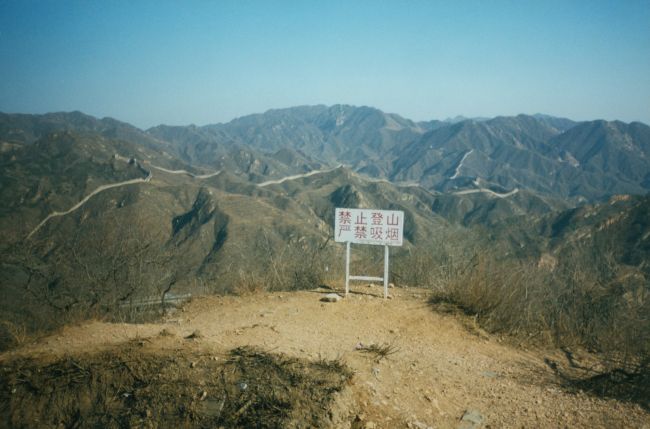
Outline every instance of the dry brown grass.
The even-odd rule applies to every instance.
[[[244,427],[275,428],[333,426],[328,412],[338,392],[343,390],[352,376],[351,371],[338,361],[310,362],[248,347],[240,347],[229,352],[227,360],[217,359],[210,353],[180,350],[170,354],[146,351],[139,342],[131,342],[116,350],[92,354],[72,355],[52,361],[20,358],[3,364],[0,373],[0,404],[0,418],[11,427],[184,427],[188,428],[211,427],[237,428]]]
[[[442,304],[451,304],[474,317],[481,326],[489,331],[506,334],[521,341],[540,345],[570,348],[583,347],[600,357],[600,369],[597,374],[627,374],[621,380],[647,380],[650,371],[650,290],[647,285],[628,275],[623,282],[617,272],[622,268],[604,258],[596,267],[578,257],[552,271],[538,267],[534,262],[518,261],[499,261],[485,255],[479,255],[458,276],[443,287],[435,290],[430,302],[437,308]]]
[[[263,291],[300,290],[316,288],[325,282],[326,277],[329,273],[325,269],[331,262],[333,249],[328,245],[329,241],[320,242],[315,240],[300,239],[286,243],[274,243],[266,234],[262,232],[258,235],[262,238],[257,242],[254,249],[242,248],[240,261],[253,261],[244,268],[235,269],[222,279],[223,284],[227,284],[232,291],[239,295],[244,295]]]
[[[399,348],[393,344],[385,343],[381,344],[374,344],[358,346],[356,350],[372,355],[375,362],[379,362],[384,359],[399,352]]]
[[[25,325],[6,320],[0,321],[0,350],[18,347],[28,342],[31,336]]]

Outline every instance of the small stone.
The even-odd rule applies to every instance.
[[[394,283],[389,283],[388,286],[390,288],[394,288],[395,287]]]
[[[330,294],[326,294],[325,296],[321,298],[321,301],[326,302],[337,302],[341,300],[342,298],[341,296],[335,293],[328,293]]]
[[[376,423],[369,421],[370,422],[366,422],[364,426],[364,429],[376,429],[377,427]]]
[[[483,421],[483,416],[476,410],[467,409],[461,418],[460,424],[457,427],[457,429],[470,429],[479,428]]]
[[[203,336],[200,331],[196,330],[189,335],[184,338],[186,339],[198,339],[203,337]]]
[[[196,362],[191,362],[190,364],[190,368],[195,368],[196,366]]]

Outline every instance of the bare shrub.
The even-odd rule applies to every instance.
[[[122,321],[142,320],[145,312],[158,316],[165,303],[164,296],[176,283],[175,264],[169,263],[172,258],[171,250],[165,246],[165,236],[151,231],[137,222],[125,223],[113,217],[106,220],[104,228],[77,228],[64,242],[34,241],[30,240],[16,244],[3,252],[1,279],[7,295],[1,310],[8,315],[1,317],[25,328],[26,332],[49,331],[67,323],[73,323],[91,318],[109,318]],[[154,313],[137,302],[144,300],[151,301],[160,296],[160,305]],[[7,339],[18,334],[5,328],[3,336]]]
[[[331,262],[333,250],[329,244],[329,240],[320,240],[314,237],[301,237],[286,241],[274,240],[261,229],[257,235],[259,239],[251,246],[240,245],[239,249],[232,253],[238,256],[229,266],[220,279],[221,284],[229,290],[239,294],[244,294],[262,291],[298,290],[315,288],[323,284],[328,274],[327,268]],[[242,266],[246,261],[246,268]]]
[[[262,275],[257,272],[242,270],[244,269],[239,269],[236,276],[231,280],[232,284],[231,283],[232,291],[237,295],[247,295],[267,290],[265,280]]]
[[[399,352],[399,348],[393,344],[387,343],[380,344],[371,344],[366,346],[364,345],[359,346],[355,349],[357,350],[374,356],[373,360],[376,362],[380,362],[380,361],[389,357],[390,356]]]
[[[480,242],[479,238],[473,231],[461,230],[450,228],[438,231],[437,235],[431,242],[414,246],[407,246],[403,249],[396,249],[391,269],[391,275],[397,285],[405,285],[430,288],[435,291],[444,289],[464,272],[479,250]]]
[[[29,340],[30,336],[26,326],[20,323],[16,323],[6,320],[0,321],[0,350],[4,350],[23,345]]]
[[[535,261],[499,260],[485,253],[477,255],[463,272],[442,288],[434,290],[432,303],[448,302],[474,316],[478,323],[490,331],[504,333],[528,342],[565,347],[581,346],[600,355],[603,372],[622,371],[627,374],[648,374],[650,357],[650,289],[642,276],[622,275],[627,268],[617,264],[611,254],[594,252],[586,248],[573,248],[570,257],[565,256],[556,269],[550,270],[538,267]]]

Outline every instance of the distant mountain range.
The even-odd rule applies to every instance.
[[[40,115],[0,114],[0,245],[2,293],[8,298],[0,307],[0,321],[21,319],[38,326],[40,318],[86,306],[115,305],[135,296],[158,294],[166,287],[187,290],[209,284],[212,291],[231,290],[234,278],[252,270],[251,261],[268,261],[271,250],[312,244],[337,249],[330,241],[334,207],[376,207],[406,212],[405,245],[397,255],[443,241],[450,230],[495,243],[494,252],[514,252],[531,258],[558,257],[568,252],[562,243],[588,243],[585,237],[606,237],[616,249],[635,248],[617,260],[648,272],[648,191],[650,187],[650,128],[646,124],[598,121],[579,122],[542,115],[416,122],[372,108],[338,105],[295,107],[242,117],[227,123],[202,126],[159,126],[146,130],[109,118],[99,119],[77,112]],[[640,195],[617,201],[618,194]]]
[[[30,143],[56,130],[68,129],[98,133],[105,137],[125,141],[160,151],[192,166],[216,169],[227,168],[254,181],[341,164],[371,177],[384,178],[397,183],[416,183],[429,190],[441,192],[483,188],[505,191],[524,189],[546,196],[562,199],[571,204],[602,200],[616,193],[646,193],[650,188],[650,127],[644,124],[600,121],[578,122],[544,115],[505,117],[478,120],[460,118],[444,121],[414,122],[394,114],[387,114],[371,107],[333,106],[307,106],[275,110],[236,119],[228,123],[202,126],[158,126],[145,131],[109,118],[99,120],[78,112],[41,115],[0,115],[0,139],[6,144],[19,142]]]

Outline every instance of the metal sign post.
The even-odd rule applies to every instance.
[[[394,211],[363,209],[353,209],[337,208],[335,218],[335,241],[346,243],[345,292],[346,297],[349,292],[349,284],[350,280],[373,281],[383,281],[384,289],[384,299],[388,298],[389,258],[389,246],[402,246],[403,237],[404,213],[400,211]],[[361,276],[350,275],[351,243],[384,245],[384,268],[383,277]]]

